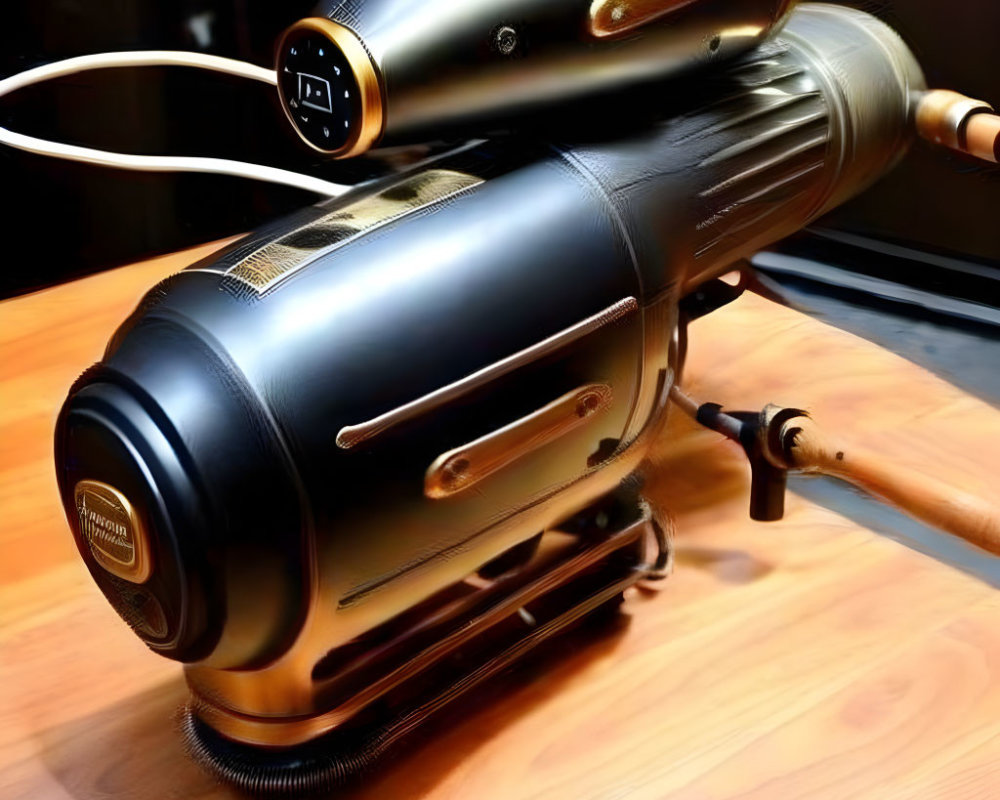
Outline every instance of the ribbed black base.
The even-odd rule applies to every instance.
[[[377,731],[365,736],[355,734],[348,743],[343,736],[328,735],[290,749],[270,749],[248,746],[228,739],[197,718],[189,706],[182,711],[181,728],[190,756],[218,779],[252,796],[275,798],[301,797],[323,795],[345,788],[363,774],[382,754],[390,742]]]

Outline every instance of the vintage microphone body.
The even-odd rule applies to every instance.
[[[252,748],[302,746],[368,713],[397,673],[363,685],[343,676],[397,619],[616,491],[638,469],[661,427],[679,363],[673,341],[681,298],[757,249],[797,230],[884,174],[903,154],[910,138],[911,94],[924,88],[921,70],[897,35],[869,15],[841,7],[808,4],[795,11],[780,37],[698,85],[647,100],[660,119],[603,142],[481,144],[292,215],[159,284],[115,335],[103,360],[75,383],[58,422],[55,454],[60,489],[81,555],[112,604],[154,651],[184,662],[199,725]],[[618,554],[631,565],[622,581],[640,580],[654,558],[638,545]],[[219,773],[250,787],[261,775],[241,778],[214,764]]]
[[[634,113],[618,93],[631,87],[719,65],[763,41],[783,20],[794,0],[478,0],[469,3],[451,0],[323,0],[313,16],[292,25],[277,48],[278,85],[284,109],[294,127],[311,147],[335,157],[357,155],[376,145],[405,143],[458,135],[481,135],[496,128],[538,127],[538,116],[557,105],[564,126],[586,129],[601,115]],[[566,102],[584,98],[588,101],[570,112]]]

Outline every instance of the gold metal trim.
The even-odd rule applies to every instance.
[[[281,55],[285,49],[285,44],[290,35],[305,30],[323,35],[341,51],[350,66],[354,78],[359,88],[361,107],[361,123],[353,126],[349,138],[342,147],[330,150],[318,147],[307,139],[299,129],[290,110],[289,102],[278,79],[278,90],[281,106],[299,137],[313,150],[338,158],[347,158],[361,154],[372,148],[381,138],[384,131],[385,120],[383,82],[379,71],[359,37],[351,30],[327,18],[312,17],[299,20],[286,30],[279,41],[276,60],[276,72],[280,74],[282,64]]]
[[[394,426],[418,416],[457,398],[498,378],[520,367],[537,360],[597,330],[636,312],[639,307],[635,297],[627,297],[596,314],[514,354],[406,404],[362,423],[346,426],[340,430],[336,438],[336,445],[342,449],[350,449],[383,433]]]
[[[915,120],[918,133],[923,139],[961,151],[965,150],[964,134],[966,125],[971,116],[983,113],[993,113],[993,108],[987,102],[967,97],[951,90],[933,90],[923,94],[916,107]]]
[[[668,14],[692,4],[698,0],[593,0],[590,7],[588,28],[592,36],[601,39],[625,35]]]
[[[122,579],[138,584],[145,582],[152,572],[152,560],[149,539],[135,510],[129,500],[119,491],[106,483],[90,480],[82,480],[75,486],[74,501],[78,512],[81,532],[86,540],[95,559],[102,568]]]
[[[240,280],[259,293],[264,293],[316,260],[385,225],[481,185],[484,181],[478,177],[450,170],[430,169],[406,177],[374,194],[365,196],[351,203],[336,206],[334,210],[261,246],[224,271],[207,270]]]
[[[776,19],[780,19],[793,11],[799,0],[781,0],[776,16]]]
[[[466,445],[447,452],[438,457],[428,469],[425,479],[425,496],[434,499],[442,499],[464,491],[515,461],[574,430],[610,406],[613,395],[611,387],[605,384],[589,384],[566,394],[536,411]]]

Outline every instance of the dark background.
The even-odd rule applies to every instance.
[[[5,259],[0,275],[0,296],[15,294],[151,255],[243,231],[266,219],[317,199],[308,193],[228,177],[132,173],[52,160],[0,148],[0,174],[5,212],[0,223]],[[340,180],[352,180],[374,169],[368,161],[326,163],[304,149],[286,126],[272,89],[262,84],[196,70],[147,68],[140,70],[106,70],[66,78],[0,99],[0,125],[28,134],[123,152],[213,156],[255,161]],[[6,3],[4,24],[0,29],[0,73],[7,75],[60,58],[101,51],[155,48],[201,50],[270,66],[276,36],[292,21],[309,13],[312,1],[191,0],[151,2],[147,0],[18,0]],[[898,242],[1000,272],[1000,171],[918,143],[902,167],[866,194],[821,222],[818,227],[860,233],[873,242]],[[1000,23],[1000,4],[994,0],[862,2],[850,3],[877,14],[898,29],[920,57],[931,85],[951,88],[1000,104],[1000,56],[995,49]],[[905,279],[910,266],[893,262],[894,278]],[[864,257],[851,268],[866,270]]]
[[[312,193],[224,176],[153,174],[111,170],[36,156],[0,147],[0,172],[5,210],[0,227],[5,254],[0,280],[0,295],[9,295],[147,256],[243,231],[268,218],[316,200]],[[338,179],[359,167],[329,164],[312,156],[287,129],[272,88],[258,82],[187,68],[102,69],[31,87],[0,100],[0,125],[31,135],[121,152],[221,157],[258,162]],[[176,49],[204,51],[271,66],[276,38],[289,23],[309,13],[313,2],[240,0],[19,0],[7,3],[0,33],[0,72],[4,75],[71,56],[106,51],[145,49]]]
[[[936,250],[950,251],[1000,266],[1000,167],[980,163],[920,141],[914,147],[904,164],[865,194],[828,217],[821,224],[914,244]],[[1000,3],[995,0],[895,0],[880,2],[843,2],[875,14],[893,26],[910,45],[926,73],[929,87],[952,89],[1000,107],[1000,49],[997,45],[1000,28]]]

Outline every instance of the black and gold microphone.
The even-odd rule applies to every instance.
[[[287,116],[306,144],[333,157],[360,155],[380,143],[405,143],[457,132],[467,135],[500,123],[527,122],[530,115],[568,101],[595,96],[594,106],[575,110],[584,126],[614,110],[613,92],[728,59],[760,43],[783,19],[795,0],[460,0],[377,0],[366,2],[324,0],[314,16],[295,23],[284,35],[277,50],[278,89]]]
[[[357,189],[271,225],[156,286],[114,336],[103,359],[72,387],[55,432],[59,488],[80,555],[111,604],[152,651],[184,663],[193,703],[184,721],[192,752],[217,775],[253,792],[328,792],[369,768],[436,712],[578,621],[614,603],[627,586],[665,573],[671,546],[654,508],[639,498],[643,465],[666,417],[669,396],[682,367],[683,300],[759,248],[794,232],[879,178],[903,156],[913,135],[913,106],[926,83],[907,46],[884,23],[840,5],[802,4],[776,39],[679,94],[652,94],[660,119],[625,137],[602,141],[486,142]]]

